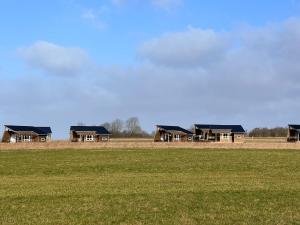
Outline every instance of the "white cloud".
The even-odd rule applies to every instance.
[[[209,63],[215,62],[216,59],[222,57],[226,51],[229,47],[229,41],[224,33],[217,33],[212,30],[208,30],[189,28],[188,31],[183,32],[169,33],[162,36],[146,42],[139,50],[139,55],[143,58],[147,59],[154,63],[161,64],[165,64],[171,66],[200,66]]]
[[[44,41],[38,41],[31,45],[31,46],[19,48],[17,51],[18,54],[24,61],[30,67],[42,70],[50,74],[56,75],[71,76],[75,75],[81,72],[90,62],[90,60],[87,54],[83,49],[71,47],[65,47]]]
[[[84,13],[83,11],[82,18],[85,19],[94,20],[98,18],[94,12],[94,10],[90,9],[88,11],[87,9]]]
[[[188,121],[183,115],[184,111],[194,121],[207,122],[244,123],[249,126],[266,126],[285,125],[290,122],[297,122],[298,116],[294,109],[300,110],[299,106],[293,101],[294,97],[300,95],[300,66],[298,62],[300,55],[300,21],[294,18],[284,22],[257,28],[246,28],[225,33],[211,30],[192,29],[182,32],[169,33],[153,39],[143,44],[139,50],[139,56],[150,63],[155,70],[150,73],[153,77],[143,84],[155,89],[158,94],[152,104],[161,104],[161,109],[170,108],[170,114],[180,114],[180,121]],[[163,96],[161,101],[159,95]]]

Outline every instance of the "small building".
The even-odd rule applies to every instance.
[[[173,126],[157,125],[157,127],[154,139],[155,142],[192,142],[193,140],[193,133],[190,131],[185,129],[178,126]]]
[[[294,124],[292,125],[288,125],[288,134],[287,141],[290,142],[299,142],[300,140],[300,125],[296,125]]]
[[[241,125],[220,125],[200,124],[195,124],[195,135],[194,139],[197,141],[214,142],[225,142],[232,143],[236,142],[239,143],[244,142],[246,133],[244,129]]]
[[[4,133],[2,138],[2,142],[7,143],[31,142],[47,142],[51,140],[51,136],[52,132],[50,127],[44,127],[26,126],[6,125],[5,124],[5,128]]]
[[[104,127],[102,126],[71,126],[70,129],[70,141],[73,142],[106,142],[110,140],[111,133]]]

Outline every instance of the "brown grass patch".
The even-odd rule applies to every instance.
[[[135,149],[139,148],[150,149],[186,148],[203,149],[300,149],[300,143],[287,143],[284,138],[254,138],[256,139],[248,138],[246,139],[245,143],[196,143],[198,142],[190,143],[159,143],[155,142],[151,139],[121,139],[113,139],[109,142],[103,143],[73,143],[66,141],[54,141],[47,143],[22,143],[12,144],[0,143],[0,150],[10,150],[35,149],[39,150],[48,149]]]

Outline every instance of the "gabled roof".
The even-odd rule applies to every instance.
[[[195,128],[198,129],[204,129],[221,130],[231,130],[232,133],[245,133],[245,132],[244,128],[240,125],[221,125],[205,124],[195,124]]]
[[[300,125],[292,124],[287,125],[291,128],[292,128],[296,130],[300,130]]]
[[[101,135],[111,135],[111,134],[105,127],[101,126],[71,126],[70,129],[71,131],[80,132],[96,132],[96,134]]]
[[[5,125],[6,128],[7,126],[7,128],[16,132],[33,132],[39,135],[47,135],[52,133],[51,128],[49,127],[43,127],[27,126],[23,126],[9,125]]]
[[[161,125],[157,125],[157,127],[165,130],[171,132],[177,131],[178,132],[182,132],[189,135],[193,135],[193,132],[190,131],[185,129],[178,126],[171,126]]]

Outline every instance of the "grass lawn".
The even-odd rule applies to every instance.
[[[32,151],[0,151],[0,224],[33,224],[37,225],[50,224],[60,225],[65,224],[188,224],[264,225],[285,225],[300,224],[300,151],[286,150],[206,150],[170,149],[168,150],[86,150]]]

